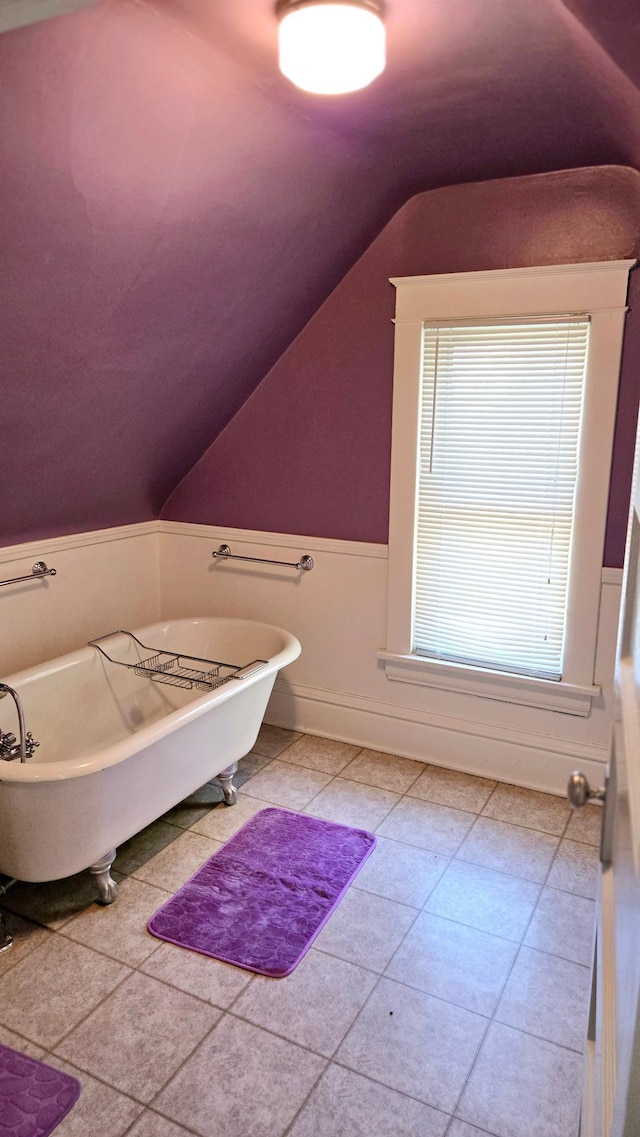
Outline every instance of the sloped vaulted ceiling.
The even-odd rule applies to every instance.
[[[392,214],[412,195],[435,186],[606,163],[640,166],[640,33],[635,3],[609,0],[606,18],[593,0],[386,0],[389,69],[370,89],[342,99],[318,99],[293,90],[277,73],[273,0],[104,0],[67,15],[6,32],[0,37],[1,351],[0,543],[156,518],[167,498]]]

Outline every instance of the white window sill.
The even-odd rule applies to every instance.
[[[379,651],[378,656],[384,663],[388,680],[435,688],[585,717],[590,713],[593,699],[601,694],[601,687],[594,685],[580,685],[525,676],[520,676],[406,654]]]

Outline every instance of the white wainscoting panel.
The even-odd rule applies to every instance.
[[[609,750],[613,673],[622,572],[608,569],[603,572],[595,682],[603,688],[587,718],[447,691],[389,682],[377,654],[385,642],[387,546],[169,522],[159,522],[161,611],[163,618],[196,614],[223,614],[258,619],[286,627],[300,638],[303,655],[279,677],[266,715],[269,722],[555,793],[563,793],[569,773],[578,766],[595,783],[602,777]],[[234,553],[296,562],[304,552],[314,556],[315,566],[309,574],[282,567],[213,559],[210,553],[225,541]]]
[[[88,639],[118,628],[136,627],[159,619],[158,522],[151,522],[72,535],[0,548],[0,580],[29,574],[35,561],[43,560],[57,572],[55,576],[0,588],[0,675],[5,676],[84,645]]]
[[[0,579],[27,574],[37,559],[58,570],[53,578],[0,588],[0,676],[9,674],[83,645],[88,639],[120,627],[129,628],[173,616],[217,614],[257,619],[288,628],[301,639],[303,655],[278,678],[267,714],[268,722],[554,793],[563,793],[569,773],[578,767],[595,783],[600,783],[608,756],[621,571],[603,570],[595,682],[603,688],[588,718],[388,680],[377,653],[385,642],[387,546],[169,522],[149,522],[0,549]],[[212,559],[212,551],[225,541],[234,553],[297,562],[304,552],[314,557],[316,567],[308,574],[284,567]]]

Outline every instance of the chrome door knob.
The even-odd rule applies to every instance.
[[[567,787],[567,798],[570,806],[575,810],[582,808],[588,801],[597,801],[604,802],[606,794],[605,788],[591,789],[586,777],[580,771],[574,771],[570,776]]]

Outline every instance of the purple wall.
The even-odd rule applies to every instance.
[[[163,512],[164,518],[263,530],[379,542],[387,541],[388,523],[394,293],[388,277],[628,258],[639,252],[640,175],[629,168],[604,167],[443,188],[418,195],[402,207],[171,496]],[[606,565],[617,566],[622,562],[640,384],[640,287],[634,282],[625,345],[605,559]]]
[[[140,4],[117,1],[0,36],[0,247],[0,327],[4,447],[0,447],[0,544],[156,518],[169,494],[405,197],[392,168],[377,178],[375,156],[359,144],[314,125],[266,95],[236,62]]]
[[[636,20],[626,0],[614,0],[615,28],[593,0],[456,0],[455,4],[394,0],[387,5],[388,68],[373,86],[343,99],[319,99],[294,89],[277,73],[275,4],[264,0],[104,0],[81,11],[0,35],[0,291],[3,445],[0,449],[0,540],[3,544],[157,517],[170,494],[225,427],[397,209],[418,192],[461,183],[611,163],[640,168],[640,100]],[[386,523],[391,288],[383,282],[390,272],[526,262],[533,255],[610,256],[629,244],[629,183],[594,174],[547,183],[552,189],[521,189],[523,216],[511,211],[504,188],[451,191],[409,205],[340,290],[348,321],[331,301],[206,459],[213,483],[197,471],[172,502],[171,511],[348,535],[384,536]],[[486,236],[497,202],[505,223]],[[228,473],[247,461],[255,482]],[[267,494],[251,499],[264,470]],[[477,220],[470,244],[464,210]]]

